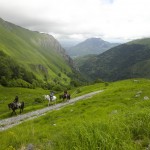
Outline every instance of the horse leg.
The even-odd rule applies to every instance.
[[[17,115],[16,111],[15,110],[14,108],[11,114],[12,116],[13,114]]]
[[[20,108],[20,115],[23,111],[23,109],[21,105]]]

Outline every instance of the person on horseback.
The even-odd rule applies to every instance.
[[[20,97],[16,96],[13,102],[16,108],[18,108],[19,98]]]
[[[64,92],[64,96],[67,97],[68,93],[66,89]]]
[[[52,101],[54,94],[54,92],[52,90],[50,93],[50,101]]]
[[[70,99],[70,95],[66,89],[64,92],[63,98],[65,99],[65,97],[68,101]]]

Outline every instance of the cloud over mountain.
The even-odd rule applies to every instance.
[[[54,35],[57,39],[61,40],[68,39],[77,39],[84,40],[91,37],[100,37],[106,40],[127,40],[150,36],[150,27],[149,29],[150,22],[149,18],[150,14],[149,6],[150,2],[149,0],[91,0],[44,0],[28,0],[24,1],[16,0],[6,0],[4,1],[0,0],[0,17],[6,20],[24,27],[33,30],[37,30],[41,32],[45,32]]]

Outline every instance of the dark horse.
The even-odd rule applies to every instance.
[[[19,103],[18,107],[14,102],[10,103],[8,105],[9,110],[10,109],[12,109],[12,114],[15,113],[16,115],[16,111],[14,110],[19,109],[20,109],[20,115],[23,111],[24,107],[24,102]]]
[[[59,95],[59,97],[61,100],[62,98],[64,102],[65,98],[66,100],[70,100],[71,97],[70,94],[62,94],[64,95]]]

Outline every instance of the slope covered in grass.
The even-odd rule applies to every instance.
[[[111,83],[107,86],[100,84],[93,85],[89,87],[89,91],[96,89],[104,89],[104,92],[85,100],[76,103],[76,104],[68,106],[59,110],[55,110],[41,117],[24,123],[6,131],[0,133],[1,139],[1,149],[12,148],[20,149],[32,147],[36,149],[59,150],[80,150],[82,149],[87,150],[91,149],[94,150],[98,149],[103,150],[139,150],[149,148],[150,138],[150,114],[150,100],[144,100],[144,96],[150,97],[149,91],[150,87],[149,85],[150,81],[143,79],[136,80],[128,80]],[[80,89],[80,93],[85,90],[88,91],[88,87],[83,87]]]
[[[0,51],[4,52],[7,55],[12,59],[20,66],[27,70],[28,71],[33,73],[37,78],[37,79],[42,81],[43,82],[48,81],[52,83],[57,81],[58,84],[65,84],[65,85],[69,84],[69,83],[71,79],[69,75],[74,73],[73,72],[73,63],[69,56],[66,55],[65,51],[61,46],[54,38],[53,36],[47,34],[36,32],[31,31],[15,25],[0,19]]]
[[[46,100],[44,100],[44,95],[50,94],[50,92],[49,90],[45,90],[41,88],[31,89],[15,87],[17,88],[11,88],[0,86],[0,119],[2,119],[6,118],[11,117],[11,112],[13,111],[8,110],[8,104],[14,101],[16,95],[17,97],[18,95],[20,103],[21,102],[24,101],[25,105],[24,114],[28,112],[36,110],[42,108],[47,107],[48,101]],[[83,95],[83,94],[87,94],[87,93],[99,90],[100,87],[105,87],[105,84],[101,84],[101,86],[98,84],[94,84],[96,85],[85,86],[77,88],[71,89],[73,90],[67,91],[70,93],[71,97],[72,98]],[[56,92],[58,91],[54,91],[55,95],[57,98],[57,103],[59,103],[63,101],[59,99],[59,95],[64,93],[62,92],[64,91]],[[18,113],[19,113],[19,110],[15,111]]]

